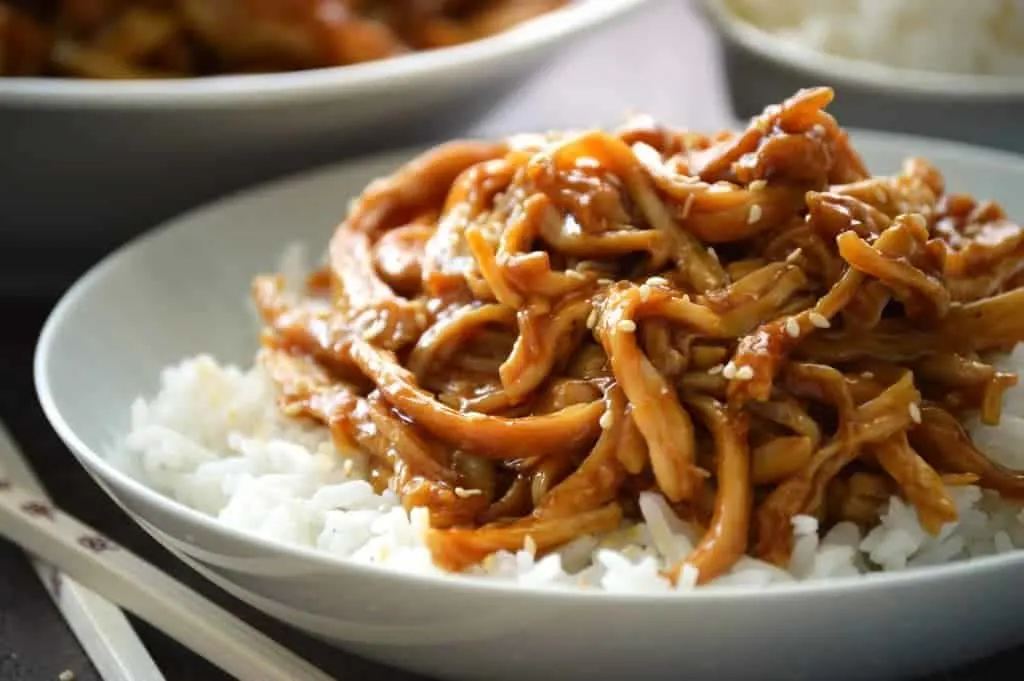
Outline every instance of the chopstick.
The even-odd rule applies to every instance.
[[[328,681],[332,678],[247,624],[94,530],[61,511],[40,495],[32,493],[9,480],[0,480],[0,533],[30,553],[56,566],[72,578],[136,615],[238,679],[268,681]]]
[[[32,564],[44,587],[74,634],[99,675],[105,681],[164,681],[163,676],[122,611],[114,605],[65,576],[57,569],[37,559],[31,559]],[[7,429],[0,422],[0,480],[6,479],[42,499],[47,500],[43,487],[17,449]]]

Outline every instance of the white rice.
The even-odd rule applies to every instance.
[[[423,508],[407,514],[393,493],[376,494],[365,479],[367,462],[360,452],[336,451],[326,429],[284,417],[276,407],[274,386],[259,368],[243,371],[201,355],[164,370],[159,394],[151,400],[138,399],[132,406],[130,432],[113,460],[151,487],[232,527],[278,541],[314,548],[340,558],[409,572],[445,574],[434,566],[422,540],[429,521]],[[812,580],[941,563],[1024,548],[1024,510],[972,485],[951,489],[961,517],[934,538],[923,530],[912,507],[893,497],[878,526],[863,537],[855,524],[841,523],[820,538],[816,519],[805,516],[794,518],[795,548],[787,571],[749,557],[742,559],[732,571],[707,587],[751,586],[764,587],[799,580]],[[532,541],[521,551],[496,553],[468,572],[476,577],[516,582],[525,587],[589,587],[608,591],[662,593],[674,590],[659,572],[688,554],[698,539],[696,530],[678,518],[660,495],[645,492],[638,502],[644,520],[602,537],[581,537],[550,556],[537,560]],[[1024,389],[1016,389],[1007,395],[1007,428],[975,427],[976,440],[1006,465],[1024,469],[1024,455],[1016,445],[1024,428]],[[693,589],[698,575],[688,565],[675,589]],[[1017,370],[1024,364],[1024,350],[1005,360]]]
[[[1024,3],[1020,0],[729,0],[736,13],[769,32],[820,52],[897,67],[954,73],[1024,76]]]

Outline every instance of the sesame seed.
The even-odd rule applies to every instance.
[[[342,465],[342,471],[346,477],[351,476],[354,469],[354,461],[351,459],[345,459]]]
[[[690,296],[687,294],[683,294],[680,299],[682,302],[687,303],[691,302]]]
[[[599,420],[599,424],[602,429],[608,429],[612,426],[614,417],[611,412],[606,410],[602,415]]]
[[[617,324],[617,328],[621,331],[629,333],[636,331],[636,325],[634,321],[630,320],[620,320]]]
[[[537,545],[535,541],[531,535],[527,535],[524,540],[523,549],[525,552],[532,556],[535,556],[537,551]]]
[[[649,298],[651,293],[651,288],[648,284],[644,284],[639,287],[639,294],[642,300],[646,302]]]
[[[811,127],[811,134],[817,137],[822,137],[825,135],[826,131],[825,127],[819,123],[815,124]]]
[[[737,367],[731,360],[723,369],[722,374],[727,380],[732,380],[736,377],[737,373]]]
[[[763,179],[760,179],[749,182],[748,189],[752,191],[761,191],[767,186],[767,182]]]
[[[919,229],[927,229],[927,222],[926,218],[922,215],[918,213],[908,215],[907,219],[911,224]]]
[[[725,365],[719,364],[716,365],[709,368],[707,373],[711,375],[717,375],[722,373]]]
[[[292,418],[300,416],[303,412],[303,405],[296,403],[286,403],[281,406],[281,410],[284,415]]]
[[[786,320],[785,326],[785,330],[788,336],[793,338],[797,338],[800,334],[800,328],[799,324],[795,318],[791,317]]]
[[[754,376],[754,372],[753,368],[747,365],[745,365],[738,368],[735,376],[736,380],[745,381],[751,380]]]
[[[644,165],[658,167],[662,164],[661,154],[655,149],[646,143],[638,142],[632,146],[632,150],[636,158]]]
[[[74,671],[69,670],[63,670],[58,676],[58,681],[73,681],[75,677]]]
[[[607,278],[599,278],[597,281],[598,284],[604,286],[608,286],[612,284],[613,282],[611,279]]]
[[[696,566],[690,563],[684,563],[680,570],[678,581],[676,585],[677,590],[687,590],[694,589],[699,581],[700,569]]]
[[[684,202],[681,213],[681,217],[684,219],[688,217],[692,208],[692,206],[696,199],[696,195],[692,193],[687,196]]]
[[[717,259],[717,254],[714,248],[712,247],[708,247],[707,250],[708,255],[713,258]]]
[[[646,284],[650,286],[669,286],[670,282],[666,278],[658,276],[653,276],[646,279]]]
[[[866,371],[862,373],[861,374],[861,378],[865,380],[871,380],[875,378],[874,372]]]
[[[598,313],[597,308],[592,308],[586,320],[586,327],[589,329],[593,329],[596,325],[598,317]]]
[[[882,203],[886,203],[888,199],[888,196],[885,190],[880,187],[876,187],[874,191],[874,196],[877,202]]]
[[[819,313],[815,312],[811,312],[809,315],[809,319],[816,328],[827,329],[831,327],[831,324],[827,318]]]
[[[908,407],[911,420],[916,424],[920,424],[922,421],[922,415],[919,407],[917,403],[911,402]]]
[[[757,222],[761,219],[763,210],[759,204],[752,204],[749,209],[747,220],[748,224],[753,224]]]
[[[464,499],[483,494],[483,491],[479,489],[467,489],[460,487],[455,487],[454,492],[457,497]]]
[[[793,264],[802,257],[803,253],[802,248],[798,247],[789,254],[786,258],[786,263]]]

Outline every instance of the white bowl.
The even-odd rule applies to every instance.
[[[49,421],[83,466],[138,523],[192,567],[236,596],[282,620],[366,657],[437,677],[454,679],[595,681],[640,675],[652,679],[887,679],[933,671],[1022,642],[1024,551],[952,565],[760,590],[740,588],[658,596],[520,590],[496,583],[406,576],[261,539],[224,526],[157,493],[112,467],[102,456],[128,427],[128,406],[136,396],[156,391],[161,367],[202,351],[226,361],[248,364],[257,345],[256,324],[247,302],[251,276],[274,268],[285,245],[295,239],[320,252],[347,202],[369,179],[394,169],[409,154],[391,154],[297,177],[229,198],[175,220],[115,253],[80,280],[54,310],[40,338],[34,367],[38,394]],[[893,172],[907,154],[925,154],[943,168],[951,186],[1003,200],[1011,214],[1024,215],[1024,159],[926,139],[855,133],[855,142],[875,172]]]
[[[479,119],[556,54],[572,47],[580,37],[644,5],[647,0],[577,0],[568,7],[536,18],[499,35],[464,45],[358,65],[299,72],[133,82],[35,78],[0,78],[0,235],[5,249],[18,255],[0,275],[0,292],[47,292],[66,270],[78,272],[138,231],[193,206],[243,186],[368,151],[417,144],[452,135]]]
[[[954,74],[899,68],[826,54],[777,36],[736,15],[731,9],[729,0],[699,0],[704,14],[715,31],[724,65],[730,99],[736,116],[744,120],[760,112],[765,102],[779,101],[802,87],[828,85],[838,92],[830,111],[846,125],[863,128],[939,137],[1024,152],[1024,77]]]

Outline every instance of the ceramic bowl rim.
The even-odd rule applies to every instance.
[[[322,570],[448,589],[461,594],[521,598],[542,598],[572,604],[601,602],[620,605],[688,602],[692,599],[731,602],[861,594],[878,589],[894,589],[914,583],[936,585],[974,574],[1024,568],[1024,550],[907,570],[774,585],[770,587],[735,586],[656,594],[607,593],[597,589],[523,588],[506,582],[459,575],[440,576],[408,573],[377,566],[361,564],[311,548],[277,541],[226,525],[151,488],[117,468],[81,439],[64,417],[49,379],[52,350],[60,336],[64,318],[132,251],[149,242],[168,238],[179,226],[218,212],[234,203],[265,192],[284,189],[355,166],[396,165],[425,149],[419,146],[367,156],[257,184],[181,214],[130,240],[94,265],[69,288],[48,315],[38,339],[33,359],[34,383],[38,400],[50,425],[82,466],[110,486],[112,500],[123,506],[121,498],[127,496],[209,536],[220,536],[266,554],[284,556]],[[846,128],[855,138],[878,146],[895,143],[929,149],[936,155],[967,154],[972,160],[1024,174],[1024,155],[929,137]],[[136,524],[140,523],[136,513],[129,511]]]

